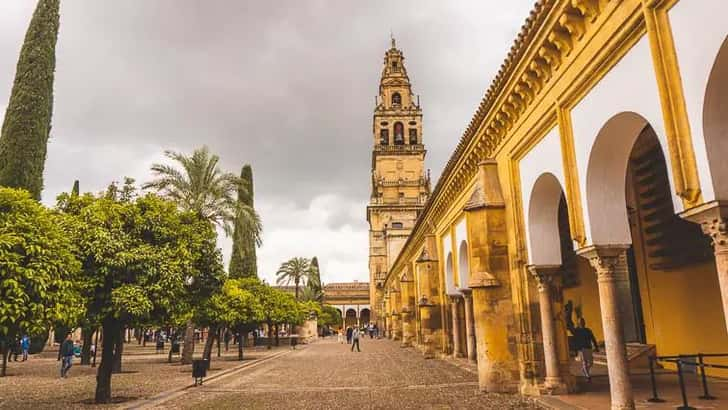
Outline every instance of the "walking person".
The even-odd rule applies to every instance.
[[[353,329],[350,325],[346,330],[346,340],[347,344],[350,344],[352,340]]]
[[[30,339],[26,333],[21,339],[20,342],[22,353],[22,361],[27,361],[28,359],[29,352],[30,346]]]
[[[351,339],[352,337],[352,345],[351,349],[352,353],[354,350],[355,345],[358,353],[360,351],[359,341],[360,337],[360,332],[358,328],[354,328],[356,329],[353,329]]]
[[[344,342],[343,329],[338,329],[336,333],[337,333],[337,342],[341,344],[345,343]]]
[[[582,371],[588,382],[591,382],[590,370],[593,364],[593,354],[592,345],[595,351],[599,351],[598,345],[594,335],[591,329],[585,326],[585,322],[584,318],[580,318],[578,327],[574,328],[573,332],[574,338],[574,343],[578,353],[577,359],[582,363]]]
[[[72,365],[72,360],[74,356],[74,343],[72,339],[72,334],[68,333],[66,337],[59,350],[61,359],[61,378],[65,378],[68,372]]]

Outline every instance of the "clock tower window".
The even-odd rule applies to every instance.
[[[388,129],[385,128],[380,130],[380,145],[389,145],[389,129]]]
[[[393,106],[397,106],[401,105],[401,97],[400,93],[396,92],[392,94],[392,104]]]
[[[403,145],[404,143],[404,135],[403,137],[404,129],[403,124],[400,122],[396,122],[394,125],[394,144],[397,145]]]

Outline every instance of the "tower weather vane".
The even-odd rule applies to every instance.
[[[393,35],[393,31],[391,29],[390,31],[391,47],[392,48],[396,48],[395,41],[395,39]]]

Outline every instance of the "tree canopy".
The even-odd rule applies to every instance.
[[[20,333],[44,334],[52,322],[71,324],[83,314],[83,305],[76,288],[81,266],[75,256],[74,244],[66,234],[70,221],[62,215],[46,209],[31,197],[27,191],[0,187],[0,339],[5,360],[7,342]]]

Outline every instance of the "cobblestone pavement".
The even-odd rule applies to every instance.
[[[397,342],[366,339],[361,342],[362,353],[351,352],[349,345],[337,343],[333,340],[322,340],[301,350],[270,361],[233,377],[199,387],[182,396],[158,406],[158,408],[187,408],[316,409],[340,409],[345,408],[368,409],[525,409],[538,408],[534,403],[515,395],[481,394],[477,388],[477,376],[443,360],[426,360],[414,349],[402,349]]]

